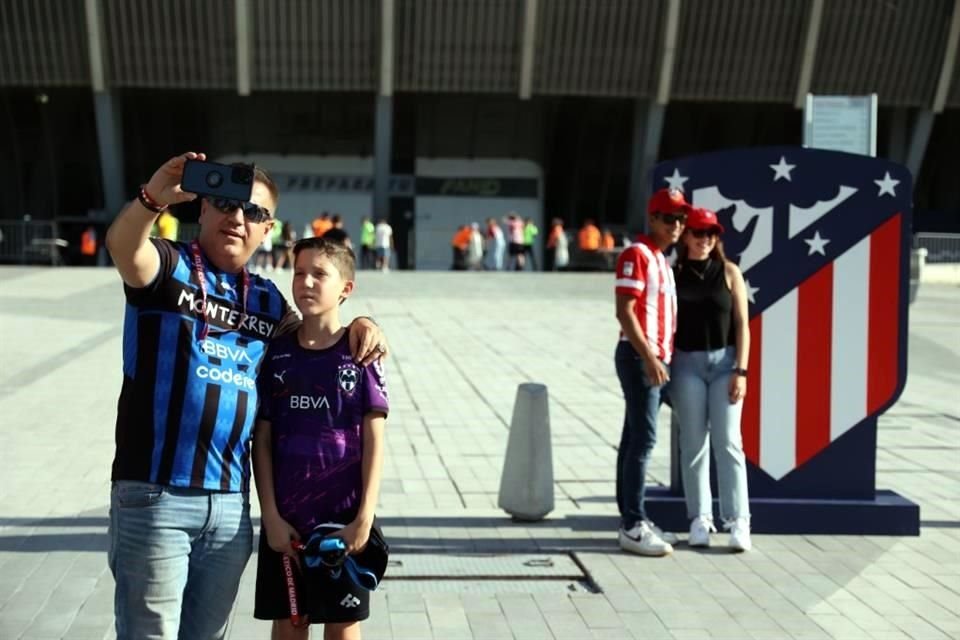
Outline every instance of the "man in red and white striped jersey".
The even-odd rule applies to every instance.
[[[616,349],[615,362],[626,405],[622,436],[618,452],[616,492],[621,521],[618,537],[621,549],[643,555],[662,556],[672,552],[676,536],[662,531],[646,518],[644,507],[646,466],[656,441],[657,417],[664,385],[668,382],[676,320],[677,299],[673,274],[663,252],[680,238],[689,206],[680,190],[663,189],[654,193],[648,205],[650,235],[642,235],[619,256],[616,268],[616,315],[621,327],[621,337]]]

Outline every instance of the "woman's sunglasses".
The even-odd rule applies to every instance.
[[[269,209],[260,206],[251,202],[247,202],[223,198],[215,198],[210,200],[213,207],[223,213],[229,213],[234,211],[239,207],[242,211],[243,215],[246,220],[255,223],[265,222],[271,218]]]
[[[716,229],[710,228],[712,229],[701,229],[695,230],[691,229],[689,230],[693,237],[700,239],[707,237],[713,238],[719,235]]]

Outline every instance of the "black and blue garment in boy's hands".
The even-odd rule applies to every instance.
[[[308,540],[306,545],[297,544],[295,548],[301,550],[306,566],[313,569],[325,567],[332,569],[340,569],[347,557],[347,545],[341,537],[324,537],[318,533],[314,533]]]
[[[334,579],[338,579],[342,572],[346,572],[349,579],[360,588],[371,591],[377,588],[386,570],[389,548],[378,526],[371,527],[368,541],[361,551],[351,554],[344,539],[330,534],[342,530],[342,525],[331,523],[317,525],[305,544],[299,541],[291,542],[293,548],[300,552],[307,570],[324,570]]]

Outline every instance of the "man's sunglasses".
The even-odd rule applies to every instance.
[[[661,221],[666,224],[671,225],[675,223],[684,224],[686,220],[686,215],[682,214],[677,214],[659,213],[654,216]]]
[[[707,237],[715,237],[719,235],[718,231],[713,228],[708,229],[699,229],[695,230],[691,229],[689,230],[693,237],[700,239]]]
[[[223,198],[215,198],[210,200],[212,206],[223,213],[230,213],[240,208],[245,219],[254,223],[260,223],[269,220],[271,216],[269,209],[260,206],[251,202],[247,202]]]

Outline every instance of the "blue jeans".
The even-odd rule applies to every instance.
[[[225,636],[229,617],[238,589],[241,576],[252,550],[252,528],[250,518],[249,493],[224,493],[128,481],[115,481],[111,492],[109,565],[116,581],[115,600],[117,640],[171,639],[192,640],[220,639]]]
[[[735,348],[731,346],[724,349],[692,352],[677,351],[674,356],[671,379],[671,400],[678,419],[682,475],[688,516],[692,519],[700,515],[713,515],[709,470],[711,447],[716,464],[721,521],[749,516],[746,464],[742,445],[741,426],[742,400],[732,405],[729,400],[729,387],[735,362]]]
[[[657,419],[663,387],[651,384],[644,370],[644,361],[627,341],[620,341],[615,351],[615,363],[625,402],[625,415],[617,460],[616,492],[622,527],[628,530],[646,518],[644,507],[646,468],[656,441]]]

